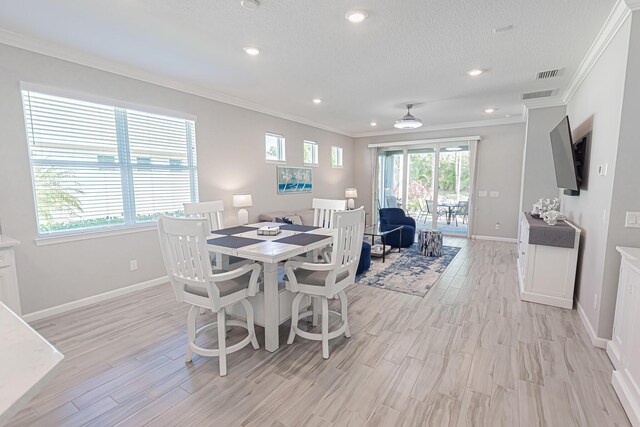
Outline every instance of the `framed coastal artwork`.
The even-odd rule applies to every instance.
[[[313,186],[313,175],[312,168],[302,167],[295,167],[277,166],[277,194],[288,194],[307,193],[312,192]]]

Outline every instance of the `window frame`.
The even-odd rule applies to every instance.
[[[119,170],[121,175],[121,195],[123,199],[123,215],[124,223],[82,227],[48,231],[41,231],[40,215],[38,210],[35,173],[34,167],[39,166],[63,167],[65,162],[58,160],[32,159],[31,139],[28,134],[26,140],[29,158],[36,224],[36,245],[44,245],[116,235],[120,235],[155,230],[156,220],[137,221],[135,205],[131,207],[127,200],[135,200],[134,183],[130,172],[136,169],[158,169],[164,171],[189,170],[190,202],[198,202],[198,192],[195,131],[196,117],[174,111],[122,102],[115,100],[71,91],[61,90],[44,86],[21,82],[20,87],[22,100],[27,92],[68,99],[73,101],[97,104],[112,108],[116,117],[117,148],[119,153],[130,150],[128,137],[122,139],[121,124],[122,113],[127,112],[166,116],[172,119],[185,121],[185,129],[187,165],[173,165],[170,161],[168,165],[139,163],[130,159],[106,159],[107,156],[97,155],[98,163],[90,165],[90,169],[100,170],[103,166]],[[27,121],[27,107],[23,104],[23,119],[25,123],[26,132],[29,133],[29,125]],[[82,165],[83,161],[78,161],[78,165]],[[124,133],[128,133],[128,128]]]
[[[319,146],[316,141],[308,140],[303,140],[303,164],[306,166],[315,167],[319,167]],[[305,158],[305,151],[307,145],[311,145],[312,149],[312,162],[306,162],[304,156]]]
[[[286,164],[286,140],[283,135],[272,132],[265,132],[264,142],[265,162],[267,163]],[[269,137],[273,137],[278,139],[277,144],[276,142],[277,159],[269,158],[267,142]]]
[[[344,162],[344,151],[342,146],[335,145],[331,145],[331,164],[332,168],[343,168]],[[336,152],[336,159],[337,163],[334,163],[334,158],[333,154],[335,148]]]

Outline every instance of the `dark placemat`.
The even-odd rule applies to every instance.
[[[319,235],[313,234],[303,233],[294,235],[275,240],[273,241],[280,243],[292,244],[296,245],[303,246],[309,245],[317,242],[323,240],[330,238],[330,236]]]
[[[321,228],[319,227],[312,226],[293,224],[278,224],[282,230],[287,230],[301,232],[306,232],[314,230]]]
[[[563,221],[558,221],[556,225],[552,226],[548,225],[544,220],[532,217],[528,212],[526,216],[530,226],[529,231],[529,243],[532,244],[568,248],[573,248],[575,241],[575,229]]]
[[[224,236],[226,237],[215,238],[207,240],[208,245],[209,244],[231,248],[236,249],[254,244],[263,242],[263,240],[234,236]]]
[[[257,229],[253,227],[241,226],[235,226],[237,227],[223,228],[225,229],[216,230],[211,233],[216,234],[225,235],[229,236],[232,235],[239,234],[250,231],[254,231]]]

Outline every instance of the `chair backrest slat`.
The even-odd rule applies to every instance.
[[[209,225],[209,231],[215,231],[224,228],[222,214],[224,210],[224,204],[222,200],[215,201],[211,201],[194,203],[184,203],[185,216],[188,218],[202,218],[207,220]]]
[[[363,207],[354,210],[348,211],[335,212],[333,216],[335,227],[333,250],[335,257],[337,268],[343,270],[348,269],[355,277],[355,272],[358,264],[362,247],[362,243],[364,232],[365,213]]]
[[[333,228],[333,216],[334,212],[343,211],[347,208],[347,200],[322,199],[314,198],[312,202],[312,207],[314,210],[314,227]]]

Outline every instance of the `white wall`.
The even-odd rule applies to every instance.
[[[553,166],[553,160],[550,139],[550,133],[566,115],[566,110],[565,106],[530,109],[528,112],[523,160],[521,196],[521,202],[520,211],[531,211],[532,205],[542,198],[554,198],[558,192],[555,173]]]
[[[631,25],[630,18],[618,32],[567,105],[567,111],[576,139],[589,134],[587,185],[582,188],[579,197],[562,196],[562,209],[569,219],[582,229],[582,237],[576,291],[577,299],[593,328],[601,338],[610,338],[617,287],[617,270],[620,261],[615,251],[615,245],[622,241],[611,232],[613,223],[616,231],[625,231],[618,226],[625,219],[618,211],[613,218],[611,208],[614,185],[620,185],[618,174],[625,176],[617,163],[620,158],[619,141],[623,101],[631,96],[637,98],[638,92],[625,94],[625,75],[631,76],[626,69]],[[599,176],[597,172],[598,165],[608,163],[608,176]],[[638,182],[637,158],[629,173],[635,175],[635,186]],[[626,135],[630,143],[632,138],[637,146],[637,130],[635,135]],[[630,121],[637,123],[639,110],[635,110],[635,117],[630,117]],[[606,263],[612,263],[609,271],[605,274]],[[598,294],[598,306],[593,307]],[[626,110],[625,115],[633,112]]]
[[[271,116],[246,110],[200,97],[0,44],[0,185],[0,216],[4,233],[20,240],[22,244],[17,250],[18,274],[23,313],[29,313],[159,277],[165,275],[155,230],[123,235],[44,246],[35,246],[36,221],[19,82],[26,81],[133,103],[189,113],[198,117],[196,127],[199,191],[201,200],[223,199],[227,208],[225,218],[228,224],[235,222],[236,212],[231,207],[231,196],[235,191],[253,194],[254,207],[249,209],[251,219],[256,219],[260,212],[310,207],[312,197],[344,198],[344,189],[355,185],[352,164],[354,152],[351,138]],[[289,166],[301,166],[303,156],[302,139],[317,140],[319,147],[320,167],[314,169],[314,194],[280,196],[276,195],[276,166],[264,162],[264,131],[280,133],[286,137],[286,154]],[[335,144],[344,147],[345,169],[330,168],[330,147]],[[129,271],[130,259],[138,259],[138,271]]]
[[[419,132],[395,135],[355,138],[355,179],[359,197],[358,204],[364,205],[367,212],[371,213],[373,162],[368,144],[385,142],[406,141],[480,135],[482,140],[478,143],[477,158],[477,190],[500,191],[500,198],[476,198],[476,235],[506,238],[517,238],[518,211],[520,198],[520,185],[525,129],[524,123],[440,131]],[[502,225],[499,230],[494,229],[497,221]]]

